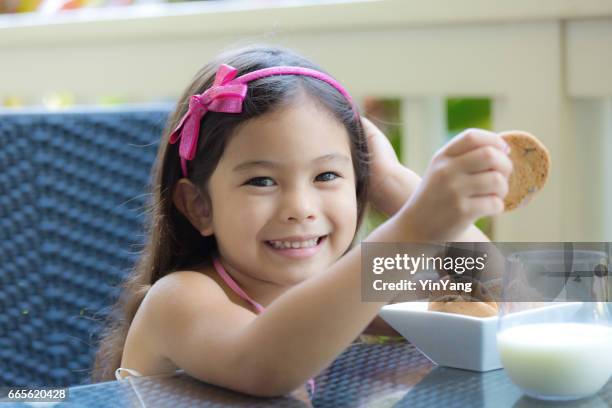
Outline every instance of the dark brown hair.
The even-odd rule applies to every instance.
[[[281,65],[299,66],[324,71],[303,57],[287,49],[267,46],[250,46],[222,54],[202,68],[180,98],[174,112],[170,115],[161,139],[151,178],[151,197],[148,203],[146,228],[148,237],[139,259],[123,284],[121,295],[108,319],[108,323],[102,334],[92,373],[92,382],[114,380],[114,370],[119,367],[128,330],[137,310],[148,290],[157,280],[171,272],[196,266],[209,261],[211,256],[217,250],[214,236],[203,237],[176,208],[172,200],[172,191],[175,184],[182,176],[178,151],[179,144],[169,144],[169,135],[187,110],[190,96],[202,93],[211,86],[217,69],[222,62],[235,67],[240,75],[256,70]],[[219,161],[229,138],[237,127],[251,119],[288,105],[302,92],[322,106],[345,126],[350,138],[351,151],[356,180],[357,226],[361,225],[367,201],[368,161],[368,151],[363,129],[354,109],[346,99],[334,88],[323,81],[303,76],[281,75],[263,78],[248,83],[248,90],[241,114],[207,113],[201,123],[199,143],[195,159],[187,163],[189,179],[200,188],[204,197],[209,200],[206,190],[207,183]]]

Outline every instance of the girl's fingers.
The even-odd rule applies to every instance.
[[[498,171],[489,171],[487,172],[483,172],[467,176],[464,185],[466,195],[471,198],[480,196],[491,195],[495,195],[502,199],[508,194],[508,182],[506,177]]]
[[[361,119],[361,123],[366,135],[370,136],[372,134],[377,131],[379,131],[377,127],[368,119],[362,116]]]
[[[504,210],[504,203],[502,199],[496,195],[491,195],[487,196],[481,196],[469,198],[474,217],[491,216],[501,214]]]
[[[371,142],[371,138],[374,136],[374,131],[377,130],[371,121],[364,117],[361,117],[361,124],[367,139],[368,143],[369,146]]]
[[[377,139],[381,138],[388,139],[377,126],[368,119],[364,117],[361,117],[361,123],[365,134],[369,144],[376,143]]]
[[[505,141],[496,133],[480,129],[467,129],[456,136],[444,147],[445,154],[452,157],[461,155],[477,148],[487,146],[491,146],[496,148],[503,152],[509,152],[509,147]]]
[[[489,171],[495,171],[499,172],[506,177],[509,177],[513,169],[513,165],[508,155],[489,145],[468,152],[456,158],[453,167],[459,172],[471,174]]]

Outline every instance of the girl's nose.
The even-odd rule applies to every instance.
[[[281,220],[285,222],[300,222],[306,220],[314,220],[316,212],[314,202],[314,198],[311,193],[309,193],[305,187],[301,189],[296,189],[285,193],[281,203],[280,214]]]

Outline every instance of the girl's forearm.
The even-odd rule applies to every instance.
[[[320,274],[292,288],[277,299],[245,329],[242,338],[242,361],[248,361],[244,368],[256,381],[255,388],[267,395],[280,395],[291,391],[322,370],[362,332],[387,302],[362,302],[361,279],[361,245],[358,245],[328,269]],[[365,241],[386,242],[415,241],[400,224],[401,220],[392,218],[375,230]]]
[[[384,179],[380,186],[377,186],[376,190],[370,192],[372,205],[379,211],[389,216],[396,214],[399,210],[408,200],[421,181],[421,177],[417,174],[404,166],[399,166],[396,171],[390,172],[389,176]]]

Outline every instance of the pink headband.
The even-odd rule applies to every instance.
[[[302,75],[312,77],[323,81],[329,84],[339,91],[347,100],[350,104],[354,106],[351,98],[344,88],[330,76],[315,70],[301,67],[289,66],[281,66],[262,69],[250,72],[235,79],[238,70],[228,65],[222,64],[217,71],[213,85],[201,94],[191,96],[188,110],[170,136],[170,143],[174,144],[180,139],[179,153],[183,175],[187,178],[187,160],[193,160],[196,153],[201,120],[208,111],[228,113],[242,113],[242,104],[246,96],[248,82],[262,78],[277,75]],[[354,108],[357,117],[358,111]]]

